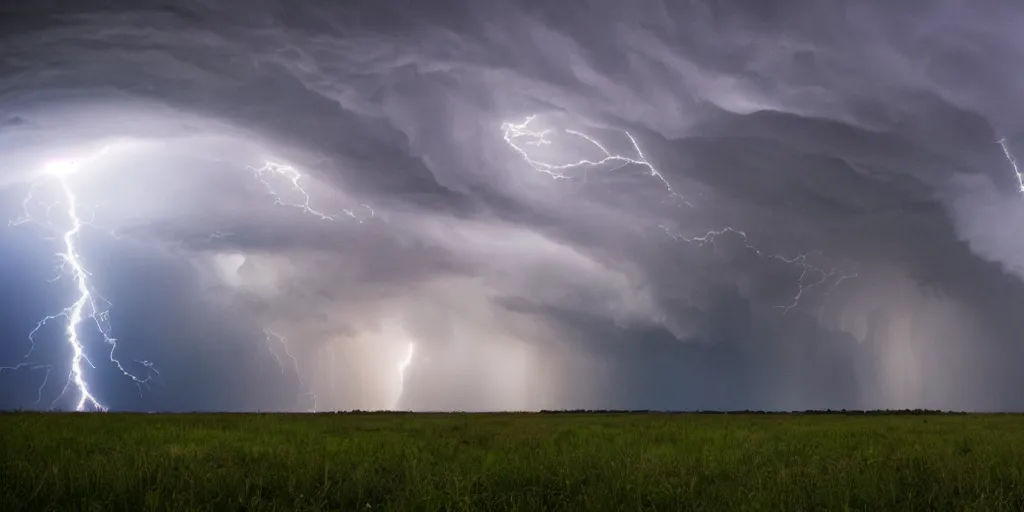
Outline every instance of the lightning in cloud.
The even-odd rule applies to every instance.
[[[1008,144],[1004,137],[997,142],[1000,146],[1005,156],[1012,168],[1018,184],[1018,191],[1024,195],[1024,174],[1021,173],[1016,159],[1009,149]]]
[[[334,221],[336,217],[318,210],[311,206],[311,196],[300,182],[304,176],[292,166],[267,160],[260,168],[248,167],[255,175],[258,180],[263,183],[267,191],[274,199],[275,204],[296,207],[306,213],[324,220]],[[271,176],[281,177],[290,183],[292,192],[297,193],[301,198],[300,202],[287,202],[283,199],[282,195],[270,181]],[[361,222],[365,220],[358,216],[354,210],[346,208],[341,211],[346,216]],[[369,206],[364,204],[359,206],[369,211],[369,217],[375,216],[375,211]]]
[[[644,155],[635,137],[627,131],[625,135],[631,143],[635,156],[628,156],[612,153],[606,146],[590,135],[576,130],[564,129],[562,133],[581,139],[601,153],[601,158],[594,160],[585,158],[566,163],[557,163],[545,161],[533,156],[534,148],[550,146],[554,143],[549,139],[550,129],[537,130],[530,127],[538,115],[531,115],[518,123],[506,121],[501,124],[504,141],[534,170],[557,179],[571,179],[570,171],[587,170],[613,165],[609,170],[613,171],[629,165],[637,165],[646,168],[649,175],[660,181],[671,196],[694,208],[682,195],[678,193],[664,175]],[[714,247],[716,238],[726,235],[738,236],[746,248],[760,257],[772,259],[799,268],[800,272],[797,282],[797,290],[792,300],[788,303],[777,307],[787,313],[798,305],[807,290],[832,282],[833,289],[845,280],[853,278],[856,274],[842,272],[837,269],[823,269],[807,262],[811,253],[790,257],[767,253],[752,244],[745,231],[731,227],[710,230],[699,236],[689,237],[674,233],[663,225],[657,226],[674,240],[686,242],[701,247],[707,245]],[[1018,173],[1024,192],[1024,178]],[[1017,164],[1010,157],[1015,169]]]
[[[776,256],[771,257],[799,267],[801,271],[797,280],[797,291],[789,304],[776,306],[776,308],[781,309],[786,313],[798,306],[804,294],[810,289],[827,284],[831,280],[835,278],[829,291],[837,287],[845,280],[857,277],[857,273],[847,274],[842,272],[835,268],[826,270],[807,263],[808,253],[792,258],[787,258]],[[817,275],[817,278],[808,282],[807,277]]]
[[[858,277],[857,273],[848,273],[835,268],[825,269],[809,263],[808,259],[815,251],[801,254],[794,257],[787,257],[763,251],[751,243],[746,232],[731,227],[727,227],[716,230],[711,230],[699,236],[688,237],[671,232],[665,225],[658,226],[672,239],[692,244],[701,247],[707,245],[717,248],[715,242],[717,238],[726,235],[734,235],[741,240],[745,248],[759,257],[773,260],[800,268],[800,273],[796,281],[797,290],[789,303],[775,306],[787,313],[798,306],[805,293],[810,289],[824,285],[832,281],[829,292],[837,287],[846,280]]]
[[[604,156],[598,160],[582,159],[573,162],[558,164],[546,162],[533,158],[524,146],[549,146],[553,142],[546,137],[552,132],[548,129],[537,131],[528,126],[536,119],[537,115],[530,115],[521,123],[504,122],[501,126],[505,142],[515,150],[534,170],[548,175],[555,179],[570,179],[566,172],[577,169],[587,169],[616,164],[611,170],[615,170],[630,165],[645,167],[649,175],[659,180],[671,196],[693,207],[684,197],[676,192],[671,184],[657,168],[646,158],[632,134],[625,132],[635,152],[634,157],[611,153],[605,146],[589,135],[575,130],[565,129],[563,133],[580,138],[599,150]]]

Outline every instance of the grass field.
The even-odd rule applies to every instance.
[[[774,510],[1024,510],[1024,415],[943,416],[576,414],[413,415],[395,414],[301,415],[169,415],[0,413],[0,511],[84,510],[111,511],[172,510],[574,510]]]

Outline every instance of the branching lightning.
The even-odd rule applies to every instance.
[[[1010,164],[1014,172],[1018,185],[1018,191],[1024,195],[1024,174],[1021,173],[1016,159],[1010,151],[1006,139],[1003,138],[996,142],[1000,145],[1006,158]]]
[[[46,216],[39,220],[32,216],[29,207],[34,198],[31,192],[23,204],[25,208],[23,217],[10,224],[17,225],[32,222],[45,227],[54,228],[50,215],[57,206],[62,206],[66,217],[66,225],[61,236],[62,251],[57,254],[61,274],[69,276],[75,285],[76,299],[59,313],[43,318],[29,334],[31,347],[25,358],[30,356],[35,348],[35,336],[48,322],[64,319],[65,339],[72,352],[68,376],[60,394],[51,404],[52,408],[73,386],[79,395],[75,410],[79,411],[107,409],[94,395],[86,378],[83,363],[95,368],[86,353],[82,336],[87,325],[91,323],[97,332],[110,347],[109,359],[123,374],[139,386],[141,394],[141,387],[148,384],[160,374],[149,361],[135,361],[147,370],[145,375],[139,376],[129,371],[115,356],[117,341],[111,334],[109,318],[109,303],[94,288],[91,281],[92,275],[86,268],[78,246],[79,236],[84,228],[91,225],[91,219],[83,218],[80,204],[72,186],[72,177],[85,171],[93,163],[111,149],[113,145],[108,145],[90,157],[82,160],[67,160],[50,163],[42,170],[42,180],[33,183],[31,191],[48,182],[54,182],[59,189],[58,200],[46,206]],[[39,391],[40,398],[49,376],[49,368]],[[41,367],[30,363],[28,367]],[[23,367],[24,363],[11,369]]]
[[[274,199],[275,204],[300,208],[303,212],[325,220],[336,221],[336,217],[322,212],[312,207],[310,195],[300,182],[304,176],[292,166],[271,161],[267,161],[259,168],[248,167],[255,175],[257,179],[263,183],[267,191]],[[303,201],[296,203],[287,203],[267,178],[272,175],[283,177],[291,184],[292,191],[298,193]],[[343,214],[360,222],[364,222],[353,209],[342,209]],[[360,207],[367,209],[371,218],[376,212],[369,206],[364,204]]]
[[[42,400],[42,394],[44,389],[47,384],[52,369],[52,365],[31,363],[20,363],[20,364],[8,367],[0,367],[0,372],[7,371],[13,371],[25,369],[30,370],[45,370],[45,373],[41,383],[37,389],[37,397],[34,404],[39,404]]]
[[[504,122],[501,126],[506,143],[514,149],[534,170],[548,175],[555,179],[567,179],[571,177],[564,173],[569,170],[594,168],[610,164],[618,164],[612,171],[629,165],[637,165],[646,168],[649,175],[659,180],[671,196],[693,207],[684,197],[676,192],[670,183],[658,169],[646,158],[632,134],[625,132],[637,156],[632,157],[611,153],[605,146],[592,137],[579,131],[567,129],[562,131],[566,134],[581,138],[602,152],[604,156],[598,160],[582,159],[570,163],[555,164],[538,160],[530,156],[529,152],[520,143],[527,146],[545,146],[553,144],[547,137],[551,130],[536,131],[529,128],[530,123],[536,119],[537,115],[531,115],[521,123]]]
[[[550,146],[552,142],[548,137],[550,129],[536,130],[530,128],[530,124],[536,119],[537,115],[529,115],[522,123],[503,122],[501,128],[505,142],[534,170],[557,179],[572,179],[568,172],[575,170],[588,170],[616,163],[611,172],[631,164],[647,168],[649,175],[659,180],[671,196],[680,200],[690,207],[695,207],[678,193],[667,179],[644,155],[634,136],[628,132],[624,132],[631,143],[636,156],[632,157],[613,153],[593,137],[580,131],[565,129],[562,133],[581,138],[601,152],[603,157],[597,160],[583,159],[568,163],[556,163],[540,160],[531,155],[530,147]],[[835,269],[824,269],[808,263],[810,252],[792,258],[764,252],[751,243],[745,231],[731,227],[708,231],[702,235],[689,237],[671,232],[666,226],[657,226],[674,240],[686,242],[701,247],[707,245],[714,247],[716,238],[728,234],[739,237],[746,248],[760,257],[771,259],[800,268],[800,273],[797,282],[797,291],[789,303],[776,306],[786,313],[798,306],[805,291],[832,281],[832,290],[844,281],[857,276],[853,273],[845,273]],[[1024,177],[1017,173],[1024,193]],[[1017,164],[1011,159],[1015,169]]]
[[[274,198],[274,204],[298,208],[305,213],[326,221],[334,221],[338,219],[334,216],[323,212],[312,207],[310,194],[301,183],[303,175],[291,165],[283,164],[267,160],[260,168],[247,167],[264,186],[268,194]],[[317,398],[311,386],[305,383],[296,358],[291,354],[288,341],[285,337],[270,329],[265,328],[264,332],[268,346],[280,369],[284,374],[284,365],[277,353],[270,345],[277,344],[282,348],[285,354],[292,362],[293,369],[300,386],[306,389],[302,396],[307,396],[311,399],[312,405],[310,412],[316,412],[318,408]],[[277,176],[285,179],[290,183],[292,192],[299,194],[301,201],[296,203],[286,202],[280,193],[268,179],[272,176]],[[350,209],[343,209],[342,214],[361,223],[365,220],[357,216],[356,212]],[[214,232],[209,238],[223,238],[230,235],[229,233]],[[360,206],[369,211],[369,217],[373,217],[377,213],[369,206],[364,204]]]
[[[286,356],[291,362],[291,366],[295,376],[298,380],[300,387],[307,389],[301,396],[307,396],[311,399],[312,405],[310,412],[317,412],[317,398],[311,387],[308,388],[302,375],[297,358],[291,353],[289,341],[286,337],[268,328],[263,329],[266,340],[268,349],[275,360],[283,375],[285,372],[285,365],[278,354],[273,345],[279,346]]]
[[[787,257],[766,252],[753,245],[749,240],[746,232],[730,227],[708,231],[701,236],[689,237],[673,233],[663,224],[660,228],[672,239],[694,244],[700,247],[707,245],[714,247],[716,238],[728,234],[736,235],[742,242],[745,248],[749,250],[759,257],[773,260],[798,267],[800,271],[797,281],[797,290],[789,303],[775,306],[786,313],[798,306],[805,292],[813,288],[824,285],[834,278],[830,290],[839,286],[843,281],[857,277],[857,273],[846,273],[836,268],[824,269],[808,262],[808,258],[816,251],[801,254],[794,257]]]
[[[153,362],[141,360],[134,361],[144,372],[133,373],[115,355],[118,340],[111,335],[110,312],[111,303],[97,292],[79,247],[79,238],[86,227],[96,228],[82,206],[75,191],[74,178],[87,174],[94,163],[119,144],[105,145],[101,150],[83,159],[55,161],[45,166],[32,184],[22,204],[22,216],[10,222],[11,226],[34,224],[57,234],[62,248],[57,254],[59,274],[51,282],[67,276],[74,282],[75,300],[58,313],[43,318],[29,334],[30,347],[24,357],[25,361],[14,366],[0,367],[0,371],[46,370],[37,394],[37,403],[41,402],[44,389],[48,383],[53,366],[28,361],[36,347],[36,338],[42,329],[53,321],[62,320],[64,324],[64,338],[71,351],[68,376],[61,392],[50,405],[52,409],[73,387],[77,397],[75,411],[106,411],[107,407],[98,399],[87,378],[85,366],[95,368],[86,351],[86,332],[98,334],[109,347],[109,360],[125,376],[137,385],[141,394],[143,388],[161,377]],[[312,207],[310,194],[302,184],[303,175],[290,165],[267,161],[259,168],[248,167],[279,205],[295,207],[322,220],[336,220],[334,217]],[[299,194],[301,202],[288,203],[270,180],[273,175],[289,181],[293,193]],[[297,360],[292,356],[286,339],[269,330],[265,330],[268,345],[276,339],[292,362],[292,366],[304,387]],[[46,185],[54,186],[57,192],[54,201],[43,202],[38,192]],[[232,233],[216,231],[210,234],[210,240],[229,237]],[[364,221],[354,211],[346,209],[342,213],[360,222]],[[372,218],[376,213],[370,206],[362,205]],[[277,353],[271,350],[283,371],[284,367]],[[32,214],[36,206],[41,206],[42,214]],[[312,399],[315,411],[317,396],[307,392]],[[62,214],[56,222],[57,212]]]

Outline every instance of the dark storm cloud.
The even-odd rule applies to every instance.
[[[32,3],[4,11],[0,44],[0,146],[8,156],[0,181],[12,218],[31,172],[67,148],[117,136],[140,141],[79,187],[98,208],[96,221],[122,238],[96,238],[90,258],[114,303],[120,337],[163,370],[166,384],[125,408],[305,408],[287,397],[315,389],[321,407],[483,409],[581,407],[721,408],[934,407],[973,409],[1018,409],[1019,312],[1024,305],[1021,201],[1015,176],[997,141],[1022,150],[1024,73],[1007,64],[1020,61],[1022,8],[1009,1],[949,2],[431,2],[314,2]],[[626,131],[681,198],[643,166],[604,167],[557,181],[533,169],[502,139],[502,122],[521,122],[531,113],[557,144],[530,147],[531,156],[561,163],[603,156],[596,147],[558,130],[589,133],[609,150],[637,158]],[[286,161],[302,171],[313,207],[337,217],[332,223],[274,203],[248,168],[266,160]],[[300,374],[260,380],[259,362],[274,364],[262,327],[288,335]],[[27,249],[11,249],[4,294],[51,301],[13,266]],[[4,339],[17,340],[42,306],[4,316]],[[402,392],[395,368],[409,342],[416,346]],[[735,229],[702,246],[680,240],[729,226]],[[37,233],[5,234],[5,247],[26,247]],[[259,381],[251,402],[229,389]],[[102,378],[106,394],[123,392],[115,379]],[[19,373],[18,396],[35,393]],[[194,397],[196,387],[223,393]]]

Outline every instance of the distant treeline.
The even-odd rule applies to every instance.
[[[716,410],[676,411],[648,410],[541,410],[538,414],[685,414],[718,415],[738,414],[751,415],[963,415],[969,413],[961,411],[950,411],[919,409],[889,410],[854,410],[840,409],[836,410],[829,409],[825,410],[785,411],[743,410],[724,411]]]
[[[642,409],[630,410],[572,409],[574,410],[504,411],[480,412],[456,411],[366,411],[362,410],[340,411],[321,411],[314,413],[296,413],[261,411],[247,412],[225,411],[221,412],[211,411],[181,412],[141,412],[135,411],[105,412],[101,414],[213,414],[266,415],[286,414],[321,415],[377,415],[381,414],[402,415],[437,414],[476,414],[480,415],[495,414],[549,415],[586,414],[622,414],[705,415],[841,415],[868,416],[901,415],[964,415],[973,413],[961,411],[950,411],[919,409],[889,410],[855,410],[839,409],[791,411],[735,410],[730,411],[712,410],[679,411]],[[75,413],[72,411],[52,410],[48,411],[0,410],[0,414],[11,413],[20,414]],[[77,413],[81,414],[97,414],[95,413]]]
[[[963,415],[971,413],[960,411],[950,411],[919,409],[889,410],[856,410],[838,409],[794,411],[733,410],[728,411],[718,410],[706,410],[682,411],[639,409],[635,410],[571,409],[573,410],[508,411],[481,412],[481,413],[458,411],[426,411],[416,412],[398,411],[394,412],[384,411],[362,411],[358,410],[320,413],[318,414],[378,414],[382,413],[395,414],[538,414],[547,415],[570,414],[661,414],[694,415],[726,415],[730,414],[755,415]]]

